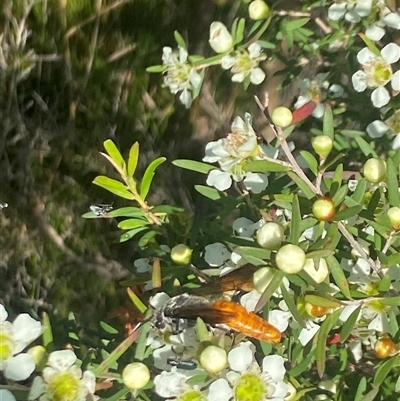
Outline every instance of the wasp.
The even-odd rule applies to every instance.
[[[152,318],[153,325],[162,332],[169,331],[173,331],[175,326],[179,332],[179,325],[194,321],[199,317],[206,323],[213,327],[231,330],[238,332],[252,338],[269,342],[274,344],[280,342],[281,338],[281,332],[268,322],[253,312],[249,312],[241,305],[231,301],[219,300],[212,302],[201,296],[184,293],[170,299],[165,305],[155,312]]]

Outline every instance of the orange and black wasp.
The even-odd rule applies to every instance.
[[[161,331],[173,330],[173,326],[178,327],[181,321],[194,321],[199,317],[210,326],[228,329],[241,333],[249,337],[273,343],[278,343],[281,339],[281,335],[280,331],[264,319],[252,312],[247,311],[244,307],[235,302],[222,300],[218,300],[213,302],[197,294],[206,295],[235,290],[249,291],[254,288],[253,281],[253,275],[257,267],[248,264],[229,273],[195,290],[190,294],[186,293],[173,297],[161,308],[156,310],[152,318],[153,325]]]

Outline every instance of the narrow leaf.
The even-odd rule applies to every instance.
[[[46,349],[48,353],[54,350],[54,343],[52,330],[50,320],[48,314],[45,312],[43,312],[42,317],[42,324],[43,334],[42,332],[43,340],[43,345]]]
[[[140,197],[144,200],[145,200],[147,196],[150,189],[151,184],[155,174],[155,169],[160,165],[166,161],[166,157],[159,157],[150,163],[146,169],[140,187]]]
[[[295,303],[294,304],[294,299],[293,295],[289,294],[289,293],[284,284],[281,284],[280,288],[282,292],[283,297],[286,304],[293,317],[300,326],[304,328],[306,327],[306,323],[303,318]]]
[[[332,109],[328,103],[326,103],[325,106],[324,118],[323,123],[323,134],[329,136],[333,141],[334,137],[334,125]]]
[[[346,220],[350,218],[359,214],[364,207],[361,205],[357,206],[353,206],[338,212],[334,217],[334,220],[337,221],[341,221]]]
[[[288,171],[287,173],[290,178],[296,183],[299,188],[303,193],[306,197],[307,199],[311,199],[315,197],[315,194],[313,190],[309,188],[309,187],[296,173],[292,171]]]
[[[399,180],[397,175],[396,168],[392,160],[393,159],[388,158],[386,162],[387,166],[387,185],[388,197],[390,205],[394,207],[398,207],[400,204],[399,186],[398,184]]]
[[[395,355],[388,360],[380,364],[375,374],[373,382],[375,386],[380,386],[384,381],[387,376],[392,370],[394,367],[399,365],[400,363],[400,357],[399,355]]]
[[[293,199],[292,208],[292,217],[290,227],[290,234],[288,238],[289,242],[295,245],[297,245],[299,240],[300,234],[300,226],[301,218],[302,218],[300,209],[299,200],[297,195],[295,195]]]
[[[339,164],[336,168],[335,171],[334,176],[333,176],[330,188],[330,196],[332,199],[335,195],[338,189],[341,187],[343,174],[343,164]]]
[[[317,175],[318,171],[318,163],[316,159],[310,152],[303,150],[299,152],[303,158],[306,162],[310,169],[314,175]]]
[[[126,230],[134,229],[140,227],[142,227],[149,224],[148,222],[143,220],[137,219],[127,219],[120,222],[119,221],[118,228]]]
[[[208,174],[208,172],[215,168],[215,167],[209,164],[191,160],[180,159],[172,161],[172,164],[179,167],[193,171],[200,172],[198,173]]]
[[[367,185],[367,180],[364,178],[362,178],[362,179],[358,181],[356,189],[355,189],[353,194],[351,197],[354,201],[360,204],[362,201],[365,194],[366,189]]]
[[[129,155],[127,170],[128,176],[131,177],[133,176],[136,170],[138,162],[139,154],[139,143],[135,142],[132,146],[130,150]]]
[[[307,302],[313,305],[318,306],[325,308],[336,308],[340,306],[340,302],[332,299],[328,299],[322,296],[310,294],[306,294],[304,298],[306,302]]]
[[[132,200],[134,199],[134,195],[130,192],[124,184],[118,181],[105,176],[97,176],[93,181],[94,184],[99,186],[118,196],[127,199]]]
[[[195,185],[195,187],[196,191],[200,193],[202,195],[212,200],[219,200],[223,196],[217,189],[206,186],[199,185]]]
[[[133,229],[126,232],[121,235],[119,241],[120,243],[125,242],[129,240],[135,236],[135,235],[144,230],[146,230],[147,227],[141,227],[139,228]]]
[[[341,266],[337,260],[334,256],[328,256],[326,259],[329,269],[333,277],[336,284],[346,298],[351,299],[351,297],[348,283]]]
[[[267,172],[280,172],[289,171],[290,167],[272,161],[266,160],[256,160],[248,163],[243,166],[243,171],[258,172],[264,173]]]
[[[181,48],[186,49],[186,44],[183,38],[179,32],[177,31],[175,31],[174,34],[175,40],[178,46],[183,47]]]
[[[268,302],[272,296],[275,291],[279,288],[282,282],[284,275],[285,274],[281,271],[277,271],[273,278],[261,296],[257,303],[255,307],[256,312],[262,309]]]
[[[357,309],[354,310],[345,322],[342,327],[340,334],[340,342],[343,344],[345,342],[352,332],[358,319],[360,312],[361,308],[361,304]]]
[[[117,165],[121,168],[123,167],[125,163],[123,158],[119,150],[111,139],[107,139],[109,140],[104,141],[103,145],[107,152],[110,157],[114,160]]]
[[[343,185],[339,190],[338,189],[332,199],[333,202],[335,207],[336,207],[342,204],[342,203],[346,197],[348,191],[348,187],[347,185]]]

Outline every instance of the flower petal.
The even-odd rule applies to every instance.
[[[381,50],[381,54],[383,59],[389,64],[392,64],[397,62],[400,58],[400,46],[394,43],[389,43]]]
[[[392,88],[396,91],[400,91],[400,70],[398,70],[392,75],[391,82]]]
[[[389,93],[387,89],[381,86],[377,88],[371,93],[371,98],[372,102],[375,107],[380,108],[384,106],[390,101],[390,97]]]
[[[25,347],[37,338],[38,338],[41,333],[42,328],[40,322],[34,319],[27,314],[23,313],[16,318],[13,323],[14,339],[16,343],[14,350],[14,354],[21,352]]]
[[[245,372],[248,368],[254,361],[254,347],[252,343],[248,342],[244,342],[239,344],[239,345],[231,350],[228,355],[228,360],[230,368],[235,371],[241,373]]]
[[[265,77],[266,76],[264,72],[261,68],[257,67],[252,69],[250,75],[250,80],[252,84],[257,85],[258,85],[264,81]]]
[[[388,133],[389,128],[385,123],[379,120],[375,120],[367,126],[366,130],[369,136],[374,139],[377,138],[381,138],[387,131]]]
[[[320,327],[320,326],[311,321],[307,321],[307,327],[302,329],[299,338],[300,343],[304,346],[311,340],[318,331]]]
[[[268,176],[264,174],[260,173],[248,173],[245,178],[243,182],[247,189],[252,192],[252,193],[257,194],[261,193],[268,185]]]
[[[207,396],[208,401],[229,401],[233,396],[233,391],[229,384],[227,380],[223,378],[220,378],[211,383],[211,384],[209,388],[208,398]]]
[[[229,188],[232,184],[232,180],[230,174],[226,172],[220,170],[214,169],[209,172],[206,182],[208,186],[213,186],[218,189],[218,190],[223,191]]]
[[[0,400],[3,401],[16,401],[16,399],[14,395],[9,390],[5,389],[0,389]]]
[[[2,304],[0,304],[0,324],[4,322],[7,319],[8,315],[7,311],[6,310]]]
[[[367,88],[367,84],[366,82],[367,76],[364,71],[362,71],[360,70],[353,74],[352,78],[352,82],[354,89],[358,92],[362,92]]]
[[[267,373],[269,377],[272,381],[282,381],[286,372],[286,370],[284,366],[284,360],[282,356],[278,355],[270,355],[265,357],[264,356],[262,368],[263,372],[263,373]]]
[[[22,353],[9,359],[7,362],[7,366],[3,374],[9,379],[16,381],[26,380],[31,374],[35,368],[35,363],[31,355],[26,353]]]
[[[61,350],[59,351],[55,351],[50,354],[48,360],[48,365],[57,370],[61,372],[67,371],[69,368],[73,366],[77,358],[75,354],[72,350]]]
[[[343,2],[344,3],[335,3],[330,6],[328,10],[328,18],[331,20],[337,21],[343,17],[346,11],[347,3]]]
[[[373,24],[366,29],[365,33],[368,38],[374,41],[378,41],[381,40],[385,33],[385,29],[381,27],[376,24]]]

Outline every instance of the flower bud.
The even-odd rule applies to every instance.
[[[398,350],[398,349],[396,345],[391,339],[387,338],[384,337],[377,340],[374,347],[375,353],[376,354],[378,358],[383,359],[390,356],[394,355]]]
[[[146,365],[140,362],[134,362],[129,364],[123,369],[122,376],[123,381],[126,386],[131,389],[136,390],[140,389],[146,386],[150,379],[150,374],[149,370]]]
[[[40,345],[38,345],[31,348],[27,351],[32,357],[35,363],[37,372],[38,371],[42,371],[46,366],[48,355],[45,348]]]
[[[331,221],[335,215],[335,208],[333,202],[330,198],[323,197],[314,202],[313,206],[312,207],[312,211],[314,215],[318,220],[323,221]]]
[[[291,244],[283,245],[279,250],[276,255],[276,264],[279,269],[286,273],[291,274],[297,273],[303,269],[306,259],[306,255],[304,251],[299,247],[295,245]]]
[[[394,230],[400,230],[400,208],[398,207],[391,207],[387,212],[387,217],[388,215],[391,224]]]
[[[272,122],[277,126],[283,128],[287,127],[292,124],[293,116],[291,110],[286,107],[280,106],[275,109],[272,113],[271,118]]]
[[[254,20],[257,20],[264,19],[269,15],[270,11],[269,7],[264,1],[260,0],[255,0],[250,3],[248,11],[249,11],[249,17]]]
[[[192,252],[193,252],[191,248],[190,248],[186,245],[182,244],[178,244],[172,248],[170,256],[173,261],[174,262],[179,265],[186,265],[190,263],[191,262]]]
[[[262,247],[269,250],[275,250],[280,248],[281,243],[284,238],[284,230],[282,225],[272,222],[267,222],[258,230],[256,236],[258,244]]]
[[[233,38],[224,24],[220,22],[213,22],[210,26],[210,36],[209,43],[213,50],[217,53],[223,53],[227,52],[231,50],[233,46]]]
[[[315,137],[314,137],[311,142],[314,150],[320,157],[322,159],[326,159],[333,147],[333,141],[329,136],[325,135],[319,135]]]
[[[260,268],[255,272],[253,277],[254,285],[255,290],[261,294],[263,293],[272,280],[276,273],[276,270],[268,267],[262,267],[264,268]]]
[[[367,160],[365,164],[364,163],[363,171],[365,178],[370,182],[375,184],[379,183],[385,178],[386,174],[386,164],[383,160],[376,158],[372,158],[368,160]]]
[[[228,363],[227,354],[225,350],[219,347],[212,345],[210,345],[203,350],[200,356],[199,360],[202,367],[209,373],[213,374],[217,373],[221,371],[226,367]]]
[[[306,302],[305,305],[305,310],[310,316],[319,318],[324,316],[328,314],[331,310],[331,308],[323,307],[311,304],[311,303]]]
[[[316,268],[314,259],[310,258],[311,259],[306,259],[306,261],[303,268],[317,283],[320,283],[324,281],[329,274],[329,271],[325,259],[319,259],[319,264]]]

